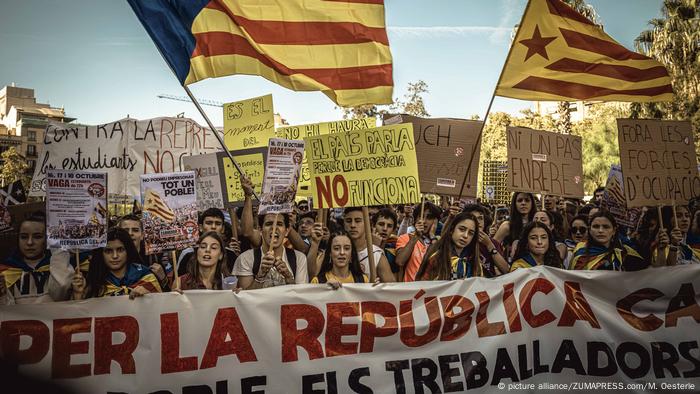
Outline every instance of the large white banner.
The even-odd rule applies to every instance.
[[[198,291],[150,295],[132,301],[125,297],[0,308],[0,345],[3,356],[22,361],[20,371],[42,378],[52,378],[83,393],[352,393],[497,392],[506,390],[523,392],[606,391],[631,392],[697,392],[700,382],[700,310],[698,294],[700,287],[700,266],[680,266],[635,272],[571,272],[545,267],[525,269],[491,280],[481,278],[462,281],[372,285],[346,285],[335,292],[322,285],[285,286],[242,293]]]
[[[46,181],[46,170],[52,168],[72,170],[108,171],[110,202],[130,202],[134,199],[139,199],[139,175],[155,173],[178,172],[184,170],[183,156],[216,152],[222,150],[214,134],[208,129],[187,118],[176,118],[162,117],[143,120],[128,118],[105,124],[90,126],[58,123],[50,122],[45,131],[42,152],[35,171],[29,196],[44,196]]]

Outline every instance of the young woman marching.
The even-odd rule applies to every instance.
[[[362,269],[359,262],[357,250],[355,248],[352,241],[348,235],[342,233],[331,235],[318,275],[312,278],[311,283],[327,283],[332,287],[336,289],[344,283],[368,283],[368,277],[362,273]]]
[[[211,290],[222,290],[223,277],[229,276],[227,258],[225,250],[225,243],[219,232],[215,231],[210,231],[202,234],[197,242],[198,247],[187,264],[187,272],[180,276],[180,290],[204,289]]]
[[[129,295],[130,299],[154,292],[162,292],[158,281],[150,269],[138,263],[140,258],[132,240],[127,232],[120,228],[111,228],[107,234],[107,247],[94,249],[91,260],[87,280],[77,269],[72,281],[73,299],[79,299],[110,296]]]
[[[502,223],[493,237],[502,244],[511,262],[516,248],[511,245],[514,241],[520,239],[524,227],[533,220],[536,209],[536,203],[534,195],[530,193],[514,193],[511,201],[510,210],[510,219]]]
[[[524,228],[515,254],[516,259],[511,266],[511,272],[523,268],[531,268],[540,265],[562,268],[562,260],[559,252],[555,246],[553,235],[549,226],[541,221],[533,221]]]
[[[569,267],[570,270],[623,270],[625,265],[625,259],[629,257],[638,260],[643,259],[635,250],[628,246],[624,246],[616,236],[618,228],[615,218],[608,211],[600,211],[591,216],[587,241],[578,245],[574,252],[574,256],[571,261]]]
[[[440,239],[432,245],[425,255],[416,277],[420,280],[445,280],[464,279],[472,277],[493,277],[495,273],[486,270],[483,263],[485,256],[481,256],[476,262],[476,255],[478,223],[476,218],[470,213],[460,213],[451,221]]]

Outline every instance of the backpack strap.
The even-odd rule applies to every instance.
[[[287,261],[291,269],[291,272],[294,277],[296,275],[297,265],[297,260],[296,253],[294,249],[285,248],[286,253]]]
[[[254,259],[253,266],[253,276],[256,277],[259,271],[261,263],[262,257],[262,253],[260,248],[256,248],[254,249],[253,250]]]

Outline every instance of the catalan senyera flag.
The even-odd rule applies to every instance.
[[[559,0],[530,0],[515,38],[495,95],[527,100],[548,101],[627,101],[644,102],[671,101],[673,93],[669,75],[664,66],[657,61],[627,49],[608,36],[601,28]]]
[[[391,104],[393,91],[392,60],[385,25],[384,0],[127,0],[182,84],[186,85],[209,78],[237,74],[260,75],[273,82],[296,91],[322,91],[340,106],[354,106],[366,104]]]
[[[147,189],[145,199],[144,197],[143,211],[148,212],[153,215],[160,218],[166,222],[171,223],[175,220],[175,214],[172,210],[161,197],[159,194],[151,189]]]

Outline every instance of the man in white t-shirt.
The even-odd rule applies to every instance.
[[[345,208],[343,219],[344,228],[352,241],[358,253],[358,258],[364,274],[370,277],[369,262],[367,256],[367,246],[365,234],[365,229],[362,208],[358,207]],[[373,250],[374,262],[376,266],[376,273],[382,282],[395,282],[396,280],[387,259],[384,254],[383,249],[373,244]]]
[[[262,239],[262,247],[248,250],[237,257],[232,274],[238,276],[239,286],[245,290],[256,289],[289,284],[301,284],[308,283],[306,256],[297,250],[284,248],[284,240],[290,230],[289,216],[285,214],[267,214],[259,217]]]

